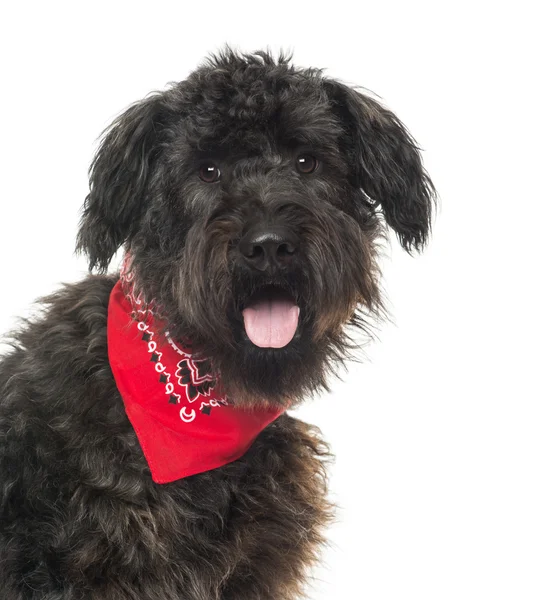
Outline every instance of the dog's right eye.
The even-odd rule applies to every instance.
[[[215,164],[211,163],[206,163],[200,167],[199,172],[199,176],[201,180],[207,183],[215,183],[219,181],[221,176],[221,173],[219,169]]]

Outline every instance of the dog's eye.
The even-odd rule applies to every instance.
[[[314,172],[318,167],[319,161],[313,156],[308,154],[304,154],[297,157],[296,162],[296,169],[301,173],[306,174],[310,174]]]
[[[199,172],[199,176],[201,180],[207,183],[214,183],[220,181],[221,173],[219,169],[215,164],[211,163],[207,163],[200,167]]]

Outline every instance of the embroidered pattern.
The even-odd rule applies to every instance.
[[[190,423],[196,419],[199,414],[210,416],[212,409],[231,404],[225,395],[215,398],[208,398],[216,386],[216,382],[209,370],[209,364],[207,360],[195,360],[192,355],[174,341],[168,331],[164,332],[164,344],[168,344],[178,356],[177,363],[171,368],[162,361],[164,352],[160,351],[158,343],[162,341],[152,328],[155,317],[155,307],[153,302],[147,303],[144,298],[141,291],[137,290],[133,274],[126,259],[121,267],[120,277],[124,293],[133,309],[132,317],[135,322],[142,341],[147,345],[148,360],[154,363],[155,375],[163,387],[163,396],[167,397],[167,403],[178,405],[185,399],[189,404],[185,406],[181,406],[177,413],[183,422]]]

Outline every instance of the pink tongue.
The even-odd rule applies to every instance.
[[[254,303],[243,310],[244,323],[246,332],[252,343],[259,347],[268,348],[281,348],[287,345],[293,338],[298,325],[299,307],[290,300],[282,299],[262,299]]]

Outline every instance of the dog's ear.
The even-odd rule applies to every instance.
[[[100,271],[106,271],[111,258],[123,243],[131,238],[137,227],[143,208],[143,200],[155,155],[158,151],[157,142],[161,101],[162,96],[158,93],[131,106],[112,122],[110,126],[103,132],[101,142],[89,170],[89,193],[85,200],[77,240],[77,250],[88,254],[90,271],[96,267]]]
[[[420,153],[415,141],[398,118],[391,112],[371,98],[334,80],[325,80],[326,86],[335,111],[343,122],[347,144],[354,170],[351,174],[352,182],[364,191],[372,202],[381,206],[387,224],[395,231],[402,246],[409,252],[422,249],[426,242],[430,231],[432,212],[435,199],[435,189],[422,163]]]

